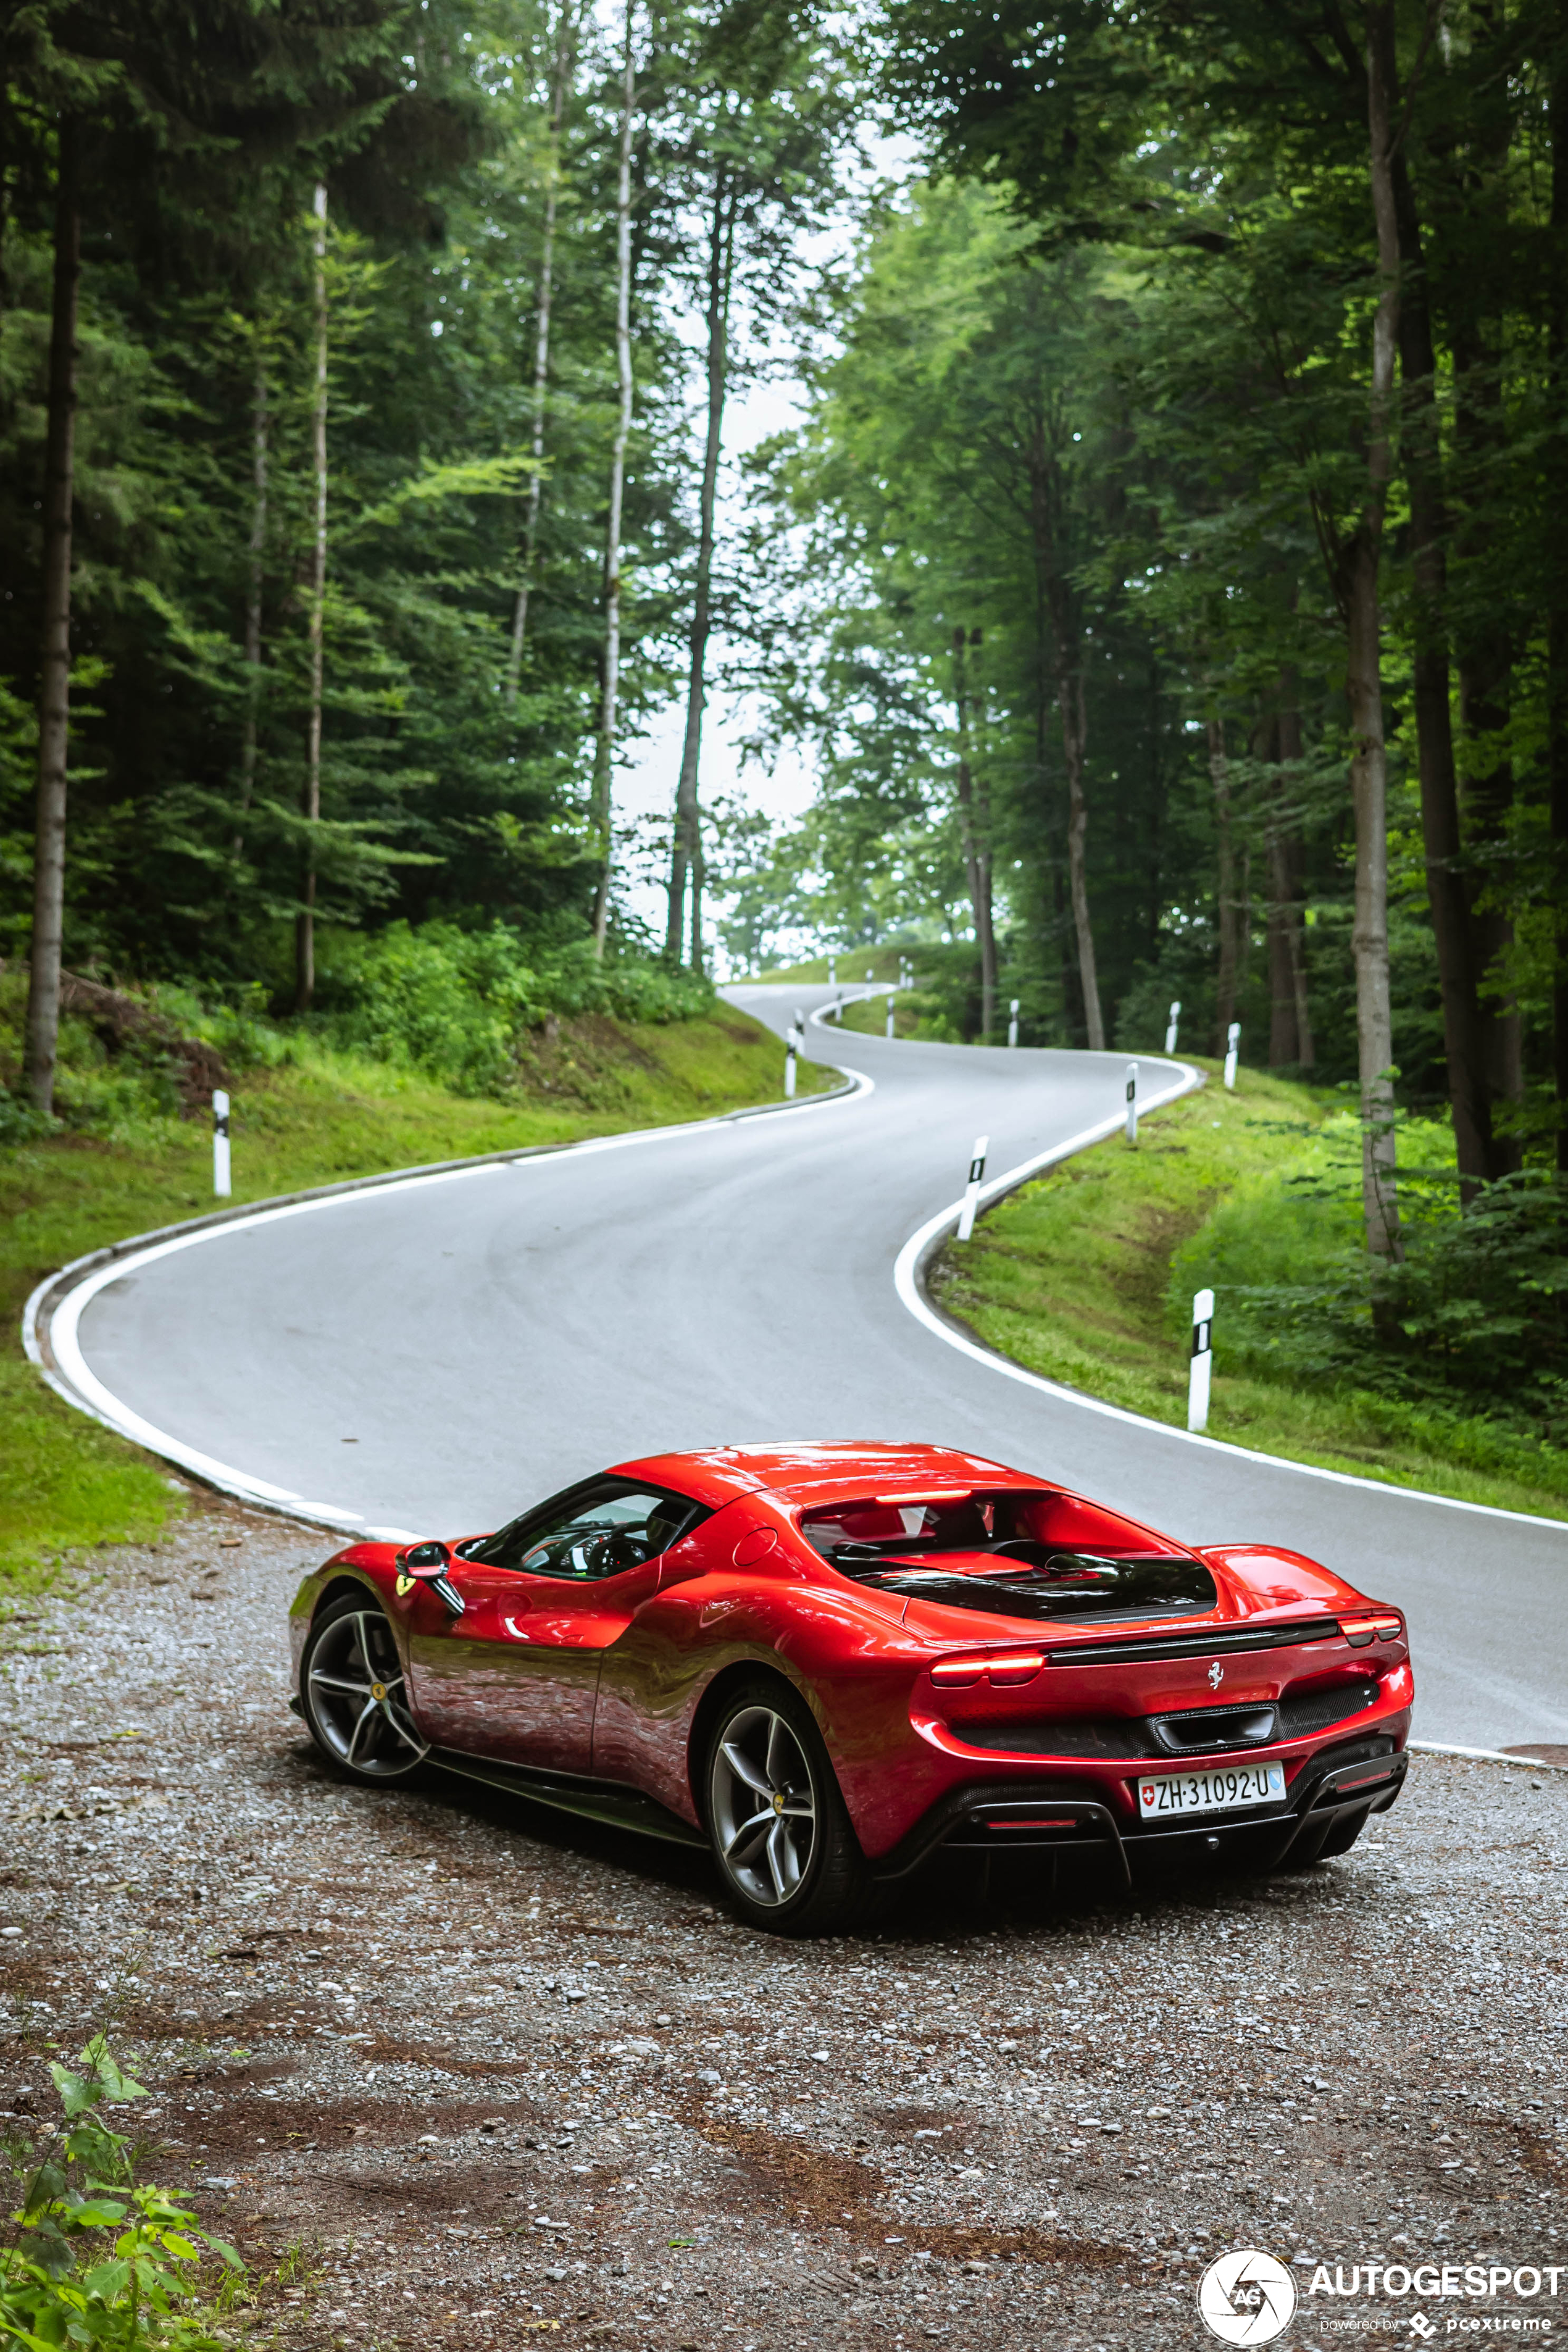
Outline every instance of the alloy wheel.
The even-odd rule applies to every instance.
[[[403,1668],[390,1626],[378,1611],[358,1609],[331,1620],[313,1643],[308,1666],[306,1697],[311,1718],[327,1749],[348,1769],[363,1778],[395,1778],[410,1770],[428,1751],[409,1713]]]
[[[816,1850],[818,1832],[816,1794],[812,1772],[800,1738],[784,1717],[765,1706],[752,1705],[739,1711],[727,1725],[713,1755],[710,1780],[711,1815],[719,1857],[738,1887],[756,1905],[773,1908],[787,1903],[802,1886]]]

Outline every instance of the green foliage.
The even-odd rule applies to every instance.
[[[81,2053],[80,2074],[55,2062],[49,2070],[61,2098],[63,2119],[50,2141],[36,2151],[8,2243],[0,2253],[0,2336],[31,2352],[61,2352],[68,2346],[100,2347],[103,2352],[140,2352],[140,2347],[168,2347],[168,2352],[207,2352],[223,2341],[202,2313],[196,2265],[209,2257],[237,2274],[243,2268],[233,2248],[200,2228],[195,2215],[135,2173],[131,2137],[111,2129],[102,2110],[145,2096],[143,2087],[121,2071],[100,2034]]]
[[[1213,1286],[1224,1361],[1261,1378],[1331,1391],[1366,1390],[1442,1414],[1483,1415],[1498,1428],[1568,1451],[1568,1185],[1545,1171],[1527,1171],[1482,1187],[1461,1206],[1444,1131],[1404,1129],[1403,1149],[1420,1170],[1424,1149],[1449,1161],[1407,1177],[1403,1189],[1404,1262],[1373,1273],[1360,1248],[1359,1132],[1344,1116],[1329,1123],[1311,1161],[1242,1184],[1173,1255],[1169,1299],[1172,1334],[1184,1326],[1195,1287]]]
[[[1568,1514],[1568,1445],[1562,1443],[1561,1393],[1547,1372],[1526,1411],[1513,1410],[1504,1380],[1484,1384],[1489,1339],[1480,1339],[1467,1370],[1448,1332],[1447,1369],[1424,1374],[1418,1318],[1458,1317],[1467,1349],[1474,1316],[1466,1303],[1503,1275],[1496,1312],[1544,1323],[1549,1348],[1561,1351],[1562,1207],[1504,1208],[1505,1232],[1461,1236],[1446,1135],[1437,1126],[1405,1131],[1413,1159],[1431,1146],[1427,1177],[1406,1187],[1417,1235],[1404,1298],[1413,1328],[1373,1331],[1357,1249],[1359,1129],[1334,1095],[1246,1072],[1234,1096],[1214,1085],[1143,1120],[1135,1150],[1116,1137],[1022,1189],[983,1218],[968,1248],[948,1244],[932,1276],[938,1296],[990,1344],[1044,1376],[1178,1427],[1185,1424],[1191,1301],[1195,1288],[1217,1289],[1210,1433],[1231,1444],[1465,1499],[1558,1517]],[[1274,1346],[1272,1323],[1294,1311],[1296,1333]],[[1523,1368],[1535,1336],[1503,1336]],[[1543,1410],[1555,1415],[1551,1443],[1542,1438]],[[1489,1254],[1484,1276],[1470,1253]]]
[[[713,991],[702,978],[645,961],[595,959],[587,941],[578,941],[543,956],[528,956],[519,937],[500,924],[471,933],[436,920],[416,929],[398,921],[369,939],[339,938],[323,957],[322,1004],[348,1008],[330,1025],[343,1044],[392,1062],[421,1067],[465,1093],[502,1091],[513,1078],[521,1034],[552,1018],[602,1013],[627,1022],[658,1024],[698,1018],[712,1010]]]

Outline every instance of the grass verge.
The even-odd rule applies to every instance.
[[[461,1097],[419,1074],[372,1060],[303,1045],[279,1069],[243,1074],[235,1086],[231,1118],[235,1202],[241,1203],[403,1167],[711,1117],[781,1098],[784,1051],[772,1032],[723,1005],[708,1018],[642,1027],[595,1014],[543,1025],[520,1066],[521,1086],[504,1099]],[[211,1211],[211,1136],[205,1121],[142,1117],[104,1135],[64,1134],[0,1151],[0,1303],[7,1332],[0,1356],[0,1607],[51,1582],[63,1559],[97,1545],[152,1538],[183,1504],[163,1466],[57,1399],[21,1356],[19,1312],[35,1284],[53,1269],[109,1243]],[[798,1081],[803,1096],[837,1083],[833,1071],[805,1063]]]
[[[987,1345],[1038,1374],[1170,1425],[1185,1426],[1188,1360],[1184,1302],[1173,1295],[1173,1260],[1202,1264],[1201,1235],[1229,1200],[1300,1165],[1327,1120],[1345,1108],[1340,1096],[1244,1071],[1234,1095],[1215,1084],[1142,1120],[1135,1149],[1117,1136],[1022,1188],[981,1219],[971,1244],[947,1244],[931,1273],[932,1297]],[[1307,1387],[1227,1369],[1223,1318],[1217,1318],[1209,1433],[1230,1444],[1381,1481],[1536,1515],[1568,1518],[1568,1461],[1478,1418],[1440,1413],[1367,1391]]]

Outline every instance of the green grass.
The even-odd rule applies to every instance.
[[[705,1019],[637,1028],[595,1014],[546,1027],[524,1064],[522,1090],[504,1100],[460,1098],[426,1077],[381,1063],[307,1046],[278,1070],[240,1074],[232,1094],[233,1201],[243,1202],[403,1167],[719,1115],[781,1098],[784,1059],[779,1040],[748,1017],[723,1005]],[[63,1560],[96,1545],[153,1538],[183,1505],[163,1466],[57,1399],[21,1356],[18,1317],[30,1289],[48,1272],[108,1243],[212,1211],[210,1132],[205,1120],[130,1117],[107,1137],[71,1132],[0,1151],[0,1304],[7,1333],[0,1356],[0,1601],[45,1588]],[[799,1084],[804,1095],[837,1083],[832,1070],[803,1064]]]
[[[1244,1070],[1234,1095],[1216,1083],[1142,1120],[1135,1149],[1119,1135],[1023,1188],[983,1218],[970,1244],[947,1244],[931,1273],[932,1294],[984,1342],[1035,1372],[1161,1422],[1185,1426],[1190,1297],[1242,1210],[1329,1149],[1328,1122],[1343,1117],[1343,1097]],[[1263,1379],[1227,1369],[1223,1318],[1216,1321],[1209,1435],[1242,1446],[1378,1480],[1528,1513],[1568,1517],[1568,1460],[1479,1418],[1466,1420],[1363,1391],[1337,1391]]]
[[[904,961],[912,954],[907,947],[889,946],[836,951],[834,959],[837,984],[863,984],[868,977],[878,982],[897,981]],[[785,967],[773,969],[752,976],[755,982],[782,984],[794,982],[827,985],[829,979],[828,958],[825,955]],[[919,950],[912,952],[918,965]]]
[[[894,1003],[895,1037],[947,1043],[962,1042],[944,1020],[935,999],[917,990],[900,992]],[[841,1016],[827,1027],[829,1035],[841,1027],[845,1032],[886,1036],[887,1002],[885,995],[847,1003]]]

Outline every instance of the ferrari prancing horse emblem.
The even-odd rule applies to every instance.
[[[416,1580],[401,1572],[396,1576],[395,1588],[397,1598],[405,1597],[413,1590]]]
[[[1207,1679],[1211,1688],[1217,1690],[1223,1681],[1224,1668],[1216,1662],[1211,1665],[1208,1671]]]

